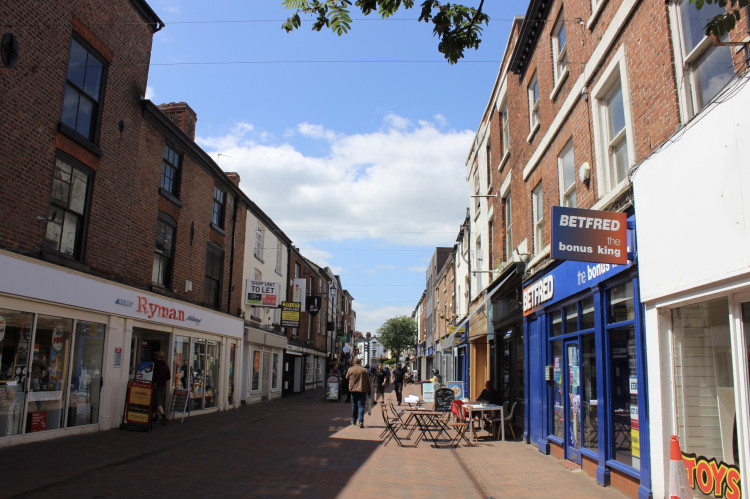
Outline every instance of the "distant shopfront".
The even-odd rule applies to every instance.
[[[566,261],[524,283],[523,300],[527,393],[525,397],[525,437],[542,451],[576,463],[603,485],[615,484],[629,493],[649,494],[650,486],[644,340],[637,268],[633,264],[623,265]]]

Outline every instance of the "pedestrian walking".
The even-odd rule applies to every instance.
[[[398,404],[401,405],[402,403],[402,397],[404,381],[406,373],[401,367],[401,363],[397,362],[395,368],[392,373],[392,381]]]
[[[371,393],[371,388],[370,379],[367,370],[361,366],[361,362],[359,358],[355,358],[353,362],[353,366],[348,369],[346,376],[351,397],[352,409],[352,425],[359,423],[360,428],[364,428],[364,418],[366,399]]]
[[[384,400],[384,393],[386,385],[387,379],[386,372],[382,364],[379,364],[374,376],[375,393],[373,397],[373,404],[377,404],[379,397],[381,402],[385,401]]]
[[[165,354],[161,351],[155,352],[155,361],[154,366],[153,381],[155,385],[155,402],[157,413],[157,417],[161,417],[161,424],[163,425],[167,424],[167,418],[163,407],[166,388],[167,383],[171,378],[169,366],[165,361]]]

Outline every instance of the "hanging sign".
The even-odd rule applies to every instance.
[[[611,212],[552,206],[551,238],[551,257],[560,260],[570,260],[617,264],[627,264],[628,260],[627,235],[627,214],[619,212]]]
[[[301,303],[297,302],[282,302],[281,323],[281,327],[291,327],[298,328],[300,324],[300,319]]]

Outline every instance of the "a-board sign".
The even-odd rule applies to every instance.
[[[422,383],[422,399],[426,402],[433,402],[434,400],[435,388],[435,384],[431,382]]]
[[[339,378],[336,376],[329,376],[327,379],[327,400],[338,400],[339,396]]]
[[[175,414],[181,413],[182,417],[181,422],[184,422],[184,416],[187,412],[189,418],[190,407],[189,404],[189,397],[190,391],[187,389],[180,389],[178,388],[173,390],[170,406],[170,413]]]
[[[454,399],[454,393],[452,389],[448,388],[441,388],[435,391],[435,399],[434,410],[441,412],[447,412],[451,411],[452,404]]]
[[[120,426],[121,429],[136,431],[151,431],[151,416],[153,404],[155,387],[154,383],[150,381],[140,380],[130,380],[128,383],[125,404],[125,408],[123,412],[123,420]]]

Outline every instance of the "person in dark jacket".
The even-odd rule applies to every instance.
[[[155,394],[155,403],[158,416],[156,416],[161,418],[161,424],[163,425],[167,424],[167,418],[163,407],[166,388],[167,383],[171,378],[170,370],[168,365],[165,361],[165,356],[164,352],[158,351],[155,355],[153,381],[156,387]]]

